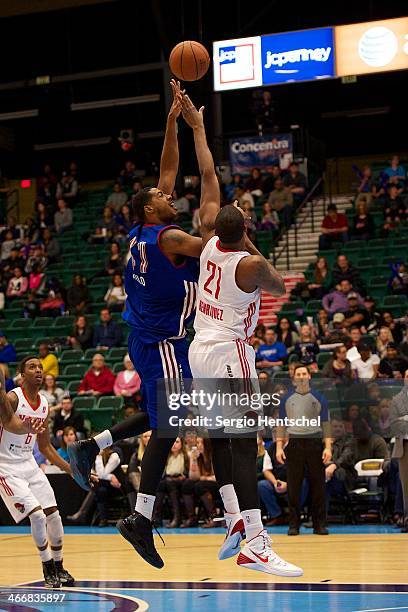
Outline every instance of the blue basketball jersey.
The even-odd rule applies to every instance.
[[[199,260],[188,256],[182,265],[174,265],[162,251],[159,244],[160,236],[163,231],[171,227],[180,228],[172,225],[152,225],[146,224],[140,230],[140,225],[136,225],[129,234],[130,257],[125,272],[125,287],[127,295],[126,308],[123,317],[131,327],[139,332],[139,340],[144,343],[152,343],[170,339],[180,339],[186,335],[185,327],[193,318],[195,309],[197,282],[199,270]]]

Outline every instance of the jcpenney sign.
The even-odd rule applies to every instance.
[[[265,168],[273,164],[279,163],[281,157],[292,154],[292,136],[289,134],[276,134],[272,136],[243,138],[229,139],[230,160],[233,173],[247,174],[254,167]]]

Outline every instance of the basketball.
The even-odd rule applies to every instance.
[[[206,49],[202,44],[195,41],[183,41],[176,45],[171,52],[169,60],[169,65],[172,72],[177,78],[183,81],[195,81],[200,79],[207,73],[210,63],[210,58]]]

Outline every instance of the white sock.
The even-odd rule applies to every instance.
[[[156,496],[149,495],[138,492],[135,510],[150,520],[152,519],[154,503],[155,503]]]
[[[47,534],[46,522],[46,518],[45,514],[41,509],[29,515],[31,526],[31,530],[32,536],[36,545],[38,549],[42,548],[45,550],[39,550],[39,554],[42,562],[46,562],[51,560],[52,558],[51,552],[48,545]]]
[[[111,433],[109,430],[106,430],[101,433],[96,435],[94,439],[98,446],[100,450],[104,450],[105,448],[110,447],[113,443],[113,441]]]
[[[50,544],[52,557],[55,561],[61,561],[63,558],[63,553],[62,549],[64,532],[61,518],[58,510],[57,510],[46,517],[47,531],[48,540]]]
[[[261,513],[260,509],[249,509],[241,512],[242,517],[244,522],[246,537],[247,542],[257,536],[264,529],[263,524],[261,518]]]
[[[222,486],[219,490],[223,503],[225,510],[228,514],[239,514],[240,510],[237,496],[233,484],[229,484]]]

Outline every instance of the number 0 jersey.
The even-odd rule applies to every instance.
[[[181,229],[174,225],[146,225],[136,225],[129,235],[130,258],[125,271],[125,288],[127,295],[126,308],[123,318],[131,327],[139,332],[139,340],[144,343],[154,343],[169,339],[180,339],[186,335],[185,326],[192,320],[195,310],[198,269],[198,259],[187,257],[182,265],[174,265],[162,251],[159,244],[161,233],[170,228]]]
[[[248,341],[254,331],[259,315],[260,297],[261,291],[257,289],[251,293],[244,292],[236,284],[235,276],[238,263],[250,254],[245,251],[229,251],[220,247],[218,237],[214,236],[207,243],[200,256],[200,271],[197,301],[197,309],[194,327],[196,331],[195,342],[207,343],[212,342],[221,342],[239,339]]]
[[[31,459],[37,436],[33,434],[21,435],[14,434],[0,427],[0,464],[21,462],[23,460]],[[46,419],[48,415],[48,400],[42,395],[38,393],[36,406],[31,405],[24,392],[23,387],[18,387],[12,390],[16,395],[18,399],[18,403],[15,415],[23,420],[30,418]]]

